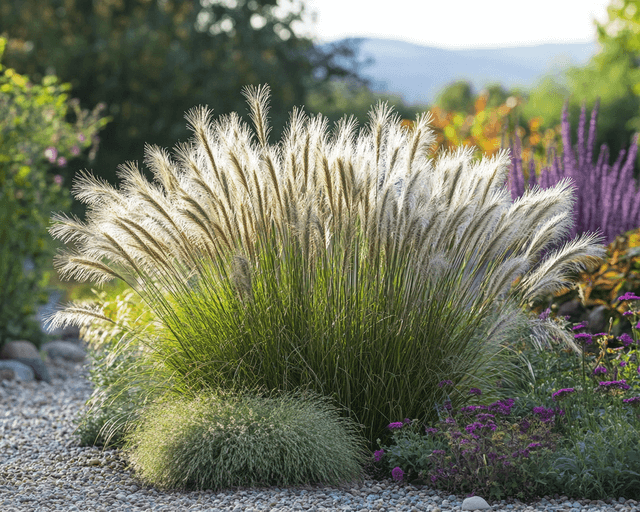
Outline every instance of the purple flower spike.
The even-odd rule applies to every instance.
[[[469,394],[474,395],[478,395],[478,396],[482,394],[482,392],[480,389],[476,388],[472,388],[469,390]]]
[[[374,460],[377,462],[379,462],[382,458],[384,454],[384,450],[381,449],[374,452]]]
[[[551,311],[551,308],[547,308],[539,315],[539,319],[544,320],[548,319],[550,315]]]
[[[601,366],[597,366],[593,371],[593,373],[594,375],[603,374],[607,373],[607,369],[605,367]]]
[[[629,334],[625,333],[622,334],[622,335],[618,337],[618,340],[626,347],[630,346],[634,341]]]
[[[396,466],[392,471],[392,475],[393,479],[397,481],[401,481],[402,480],[404,476],[404,472],[401,468]]]
[[[440,382],[439,382],[438,386],[441,388],[448,385],[451,386],[453,386],[453,382],[450,380],[444,380]]]
[[[388,428],[392,430],[397,429],[401,429],[404,425],[404,423],[402,422],[393,422],[388,425]]]
[[[621,296],[616,300],[621,301],[636,300],[640,300],[640,297],[639,297],[632,292],[627,292],[623,295]]]

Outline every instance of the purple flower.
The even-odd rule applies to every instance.
[[[86,139],[85,135],[81,133],[77,135],[79,142],[84,142]]]
[[[71,154],[74,156],[78,156],[80,153],[80,148],[76,145],[74,145],[70,150]]]
[[[562,399],[575,392],[575,388],[564,388],[557,391],[552,394],[552,397],[554,401],[558,400],[562,400]]]
[[[551,308],[548,308],[539,314],[539,319],[541,320],[545,320],[549,318],[551,312]]]
[[[374,460],[377,462],[379,462],[382,458],[384,454],[384,450],[381,449],[374,452]]]
[[[406,417],[403,421],[404,424],[409,424],[413,421],[411,419],[407,418]]]
[[[556,413],[553,408],[546,409],[545,407],[533,407],[533,413],[539,416],[541,421],[546,423],[547,422],[554,418],[554,416]]]
[[[447,400],[444,404],[444,409],[450,411],[452,410],[452,405],[451,401]]]
[[[617,298],[619,299],[616,300],[620,301],[635,300],[640,300],[640,297],[636,296],[633,292],[626,292],[625,294]]]
[[[438,383],[438,386],[441,388],[448,385],[449,386],[453,386],[453,382],[450,380],[443,380]]]
[[[392,475],[393,479],[397,481],[401,481],[402,480],[404,476],[404,472],[401,468],[396,466],[392,471]]]
[[[58,155],[57,149],[54,147],[49,147],[45,149],[44,154],[44,155],[50,163],[55,163]]]
[[[488,410],[493,413],[500,413],[505,415],[509,415],[511,413],[511,409],[515,403],[514,399],[510,399],[502,400],[495,402],[488,407]]]
[[[438,429],[429,427],[428,426],[425,430],[425,434],[426,433],[430,435],[435,435],[437,432],[438,434]]]
[[[628,363],[625,361],[621,361],[619,364],[620,367],[626,367]]]
[[[541,443],[537,442],[533,442],[535,443],[531,443],[526,447],[529,449],[533,449],[538,448],[542,446]]]
[[[625,379],[615,381],[605,381],[599,382],[600,389],[616,389],[627,390],[631,387],[627,384]]]
[[[632,311],[627,311],[622,313],[624,317],[625,316],[633,315],[635,313]]]
[[[476,388],[472,388],[469,390],[469,394],[474,395],[478,395],[478,396],[482,394],[482,392],[480,389]]]
[[[628,399],[623,399],[623,403],[629,404],[630,405],[634,407],[636,407],[640,406],[640,396],[634,396],[636,397],[626,398]]]
[[[580,333],[575,335],[574,334],[574,338],[584,343],[585,344],[591,344],[592,342],[592,335],[589,333]]]
[[[623,347],[627,347],[633,343],[634,341],[629,334],[625,333],[622,334],[622,335],[618,337],[618,340],[625,346]]]
[[[60,175],[55,175],[53,179],[54,183],[55,183],[58,185],[62,185],[63,181],[63,177]]]
[[[66,158],[62,157],[59,157],[57,160],[57,165],[60,167],[64,167],[67,165],[67,161]]]
[[[484,422],[489,420],[493,420],[495,419],[495,415],[487,413],[477,414],[477,420],[481,422]]]
[[[574,331],[587,327],[587,323],[586,320],[575,325],[572,329]]]
[[[432,455],[445,455],[446,452],[444,450],[436,449],[432,451]]]
[[[447,417],[444,421],[445,424],[455,424],[455,420],[451,417]]]
[[[392,430],[397,429],[401,429],[404,425],[404,423],[400,422],[393,422],[388,425],[388,428]]]
[[[640,329],[640,322],[638,322],[635,326],[636,329]]]
[[[523,419],[521,423],[520,424],[520,429],[521,433],[526,433],[528,430],[530,426],[530,422],[526,419]]]
[[[603,374],[607,373],[607,369],[605,367],[601,366],[597,366],[593,371],[593,373],[594,375]]]

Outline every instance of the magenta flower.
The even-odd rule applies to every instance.
[[[537,442],[533,442],[535,443],[530,443],[527,447],[527,449],[531,449],[538,448],[542,446],[541,443]]]
[[[57,165],[60,167],[65,167],[67,164],[67,159],[61,156],[57,160]]]
[[[575,325],[572,329],[574,331],[587,327],[587,323],[586,320]]]
[[[627,390],[631,387],[627,384],[625,379],[615,381],[605,381],[599,382],[600,389],[616,389]]]
[[[628,363],[625,361],[621,361],[619,364],[620,367],[626,367]]]
[[[432,455],[444,455],[447,453],[444,450],[436,449],[432,451]]]
[[[575,392],[575,388],[564,388],[557,391],[552,394],[552,397],[554,401],[558,401],[563,399],[567,397],[569,395]]]
[[[379,462],[382,458],[384,454],[384,450],[381,449],[374,452],[374,460],[377,462]]]
[[[622,335],[618,337],[618,340],[625,346],[623,347],[627,347],[633,343],[634,341],[629,334],[625,333],[622,334]]]
[[[444,380],[440,382],[439,381],[438,386],[441,388],[447,385],[452,386],[453,386],[453,382],[450,380]]]
[[[539,314],[539,319],[544,320],[548,319],[550,315],[551,311],[551,308],[548,308]]]
[[[632,311],[627,311],[622,313],[624,317],[625,316],[633,315],[635,313]]]
[[[44,155],[50,163],[55,163],[58,155],[57,149],[54,147],[49,147],[45,149],[44,154]]]
[[[623,403],[629,404],[630,405],[634,407],[636,407],[640,406],[640,396],[634,396],[636,397],[626,398],[628,399],[623,399]]]
[[[435,435],[437,432],[438,434],[438,429],[429,427],[428,427],[426,428],[425,429],[425,433],[432,435]]]
[[[469,390],[469,394],[474,395],[478,395],[478,396],[482,394],[482,392],[480,389],[476,388],[472,388]]]
[[[619,299],[616,300],[620,301],[635,300],[640,300],[640,297],[636,296],[633,292],[626,292],[625,294],[617,298]]]
[[[79,134],[78,135],[78,139],[80,142],[84,142],[86,139],[85,135],[81,133]]]
[[[401,468],[396,466],[392,471],[392,475],[393,479],[397,481],[401,481],[402,480],[404,476],[404,472]]]
[[[593,373],[594,375],[603,374],[607,373],[607,369],[605,367],[601,366],[597,366],[594,370]]]
[[[392,430],[397,429],[401,429],[404,425],[404,423],[402,422],[393,422],[388,425],[388,428]]]
[[[589,333],[581,333],[574,335],[574,338],[579,341],[587,345],[592,343],[592,335]]]
[[[55,175],[53,179],[54,183],[55,183],[58,185],[62,185],[63,181],[63,177],[60,175]]]
[[[74,156],[78,156],[80,153],[80,148],[76,145],[74,145],[70,150],[71,154]]]

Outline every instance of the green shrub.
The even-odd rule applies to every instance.
[[[10,339],[27,339],[39,345],[42,338],[40,327],[34,318],[38,306],[47,302],[46,286],[50,277],[46,271],[53,255],[52,245],[46,229],[52,210],[67,209],[71,203],[68,190],[62,186],[62,176],[58,170],[66,165],[67,160],[78,157],[92,144],[91,140],[106,120],[98,120],[98,109],[91,114],[80,110],[77,103],[67,101],[68,84],[59,84],[55,77],[47,76],[41,85],[29,83],[28,79],[0,65],[0,183],[0,347]],[[66,122],[65,117],[71,111],[76,117],[76,123]],[[0,59],[6,42],[0,37]]]
[[[340,417],[337,409],[330,405],[330,401],[314,395],[282,395],[276,398],[206,394],[193,400],[176,398],[170,401],[157,404],[147,410],[137,428],[129,435],[126,450],[132,465],[144,482],[163,488],[187,488],[220,490],[228,487],[283,486],[319,483],[335,485],[360,478],[366,455],[364,444],[352,423]]]
[[[256,135],[234,115],[212,122],[208,109],[195,109],[186,116],[196,136],[192,143],[176,147],[175,161],[161,148],[147,147],[147,161],[157,181],[150,184],[132,162],[121,167],[122,187],[116,190],[85,173],[77,183],[77,197],[90,205],[87,223],[58,215],[50,233],[76,247],[56,260],[62,276],[98,282],[121,279],[142,297],[160,328],[139,360],[153,368],[160,382],[170,382],[170,393],[194,397],[206,389],[286,391],[309,389],[331,398],[359,425],[370,444],[387,433],[386,425],[395,417],[436,418],[431,406],[445,398],[437,383],[448,378],[455,384],[449,395],[455,406],[465,405],[468,387],[492,388],[497,375],[507,382],[518,370],[506,356],[507,341],[525,335],[531,324],[522,309],[529,301],[566,283],[571,272],[597,260],[605,252],[593,236],[583,236],[554,251],[548,250],[571,224],[572,190],[567,181],[544,191],[530,191],[514,204],[504,186],[507,175],[508,153],[475,163],[468,149],[428,156],[433,139],[424,114],[408,132],[384,104],[372,109],[370,125],[356,138],[354,122],[344,119],[329,137],[322,117],[310,119],[297,110],[280,145],[272,146],[267,141],[267,88],[247,91]],[[54,324],[93,322],[100,314],[90,307],[75,306],[56,315]]]

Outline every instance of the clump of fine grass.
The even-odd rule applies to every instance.
[[[207,393],[195,399],[175,398],[155,405],[147,410],[137,428],[127,436],[126,451],[133,466],[143,481],[162,488],[210,489],[217,490],[230,487],[286,486],[318,483],[335,485],[362,477],[362,466],[366,458],[365,445],[351,422],[339,416],[339,412],[328,400],[312,394],[287,394],[272,398],[258,398],[254,396],[232,396]]]
[[[86,173],[73,186],[76,197],[88,204],[87,222],[56,215],[51,234],[76,248],[61,254],[56,263],[63,276],[100,283],[120,278],[138,294],[159,327],[155,336],[134,332],[144,349],[139,364],[149,375],[147,387],[192,398],[210,389],[312,390],[335,400],[344,414],[355,421],[372,447],[378,437],[388,436],[387,424],[398,416],[434,420],[434,411],[425,404],[441,403],[445,397],[438,383],[447,378],[455,385],[448,395],[455,406],[465,405],[470,386],[490,390],[498,374],[506,382],[519,371],[505,355],[512,338],[526,335],[530,323],[522,310],[529,302],[566,284],[576,270],[597,261],[605,252],[595,235],[585,235],[560,245],[572,222],[573,193],[568,180],[546,190],[532,189],[513,203],[505,186],[508,170],[508,152],[475,163],[468,148],[431,157],[432,135],[427,114],[419,116],[413,130],[406,130],[390,109],[381,103],[371,110],[369,126],[357,134],[354,119],[343,119],[329,135],[324,117],[309,118],[296,109],[278,146],[268,142],[267,87],[246,89],[255,134],[233,114],[214,121],[208,108],[197,108],[186,115],[195,138],[176,147],[173,157],[158,147],[146,147],[146,161],[156,179],[151,184],[133,162],[120,167],[121,188],[117,189]],[[54,324],[119,322],[99,307],[74,304],[54,316]]]

